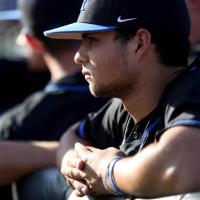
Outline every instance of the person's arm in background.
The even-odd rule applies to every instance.
[[[11,141],[13,142],[5,141],[0,141],[0,185],[4,185],[16,181],[26,175],[36,170],[47,167],[56,165],[56,151],[58,146],[58,142],[17,142]]]
[[[78,136],[77,137],[76,130],[80,123],[81,122],[78,122],[70,127],[62,137],[61,136],[59,147],[57,151],[57,165],[61,167],[61,169],[63,164],[64,166],[64,163],[68,156],[70,156],[71,152],[73,155],[74,150],[74,146],[76,142],[79,142],[83,144],[87,145],[90,143],[82,139]]]

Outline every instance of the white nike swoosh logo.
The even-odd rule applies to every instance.
[[[138,18],[134,18],[122,19],[120,15],[117,20],[117,22],[122,23],[129,21],[132,21],[137,19]]]

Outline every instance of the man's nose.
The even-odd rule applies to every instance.
[[[84,54],[83,53],[80,49],[79,50],[75,55],[74,59],[75,63],[80,64],[84,64],[88,62],[88,57]]]

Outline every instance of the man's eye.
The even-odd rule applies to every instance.
[[[88,45],[92,45],[97,44],[95,43],[99,40],[97,38],[87,34],[83,34],[82,37],[82,42]]]
[[[88,40],[92,42],[95,41],[97,41],[97,39],[93,37],[87,37]]]

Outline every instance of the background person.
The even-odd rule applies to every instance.
[[[25,101],[10,110],[0,117],[0,135],[2,139],[17,140],[58,140],[62,134],[71,124],[84,117],[88,112],[93,111],[100,107],[107,100],[94,98],[89,92],[87,83],[82,76],[80,65],[75,64],[73,60],[73,56],[77,49],[80,42],[71,40],[65,41],[52,40],[44,37],[43,35],[43,31],[50,27],[63,24],[76,18],[80,1],[78,0],[71,5],[71,2],[62,0],[59,5],[53,0],[40,2],[36,0],[19,0],[19,7],[22,11],[24,16],[23,21],[23,29],[26,30],[21,33],[30,47],[42,55],[51,74],[51,80],[45,88],[27,97]],[[65,6],[69,7],[68,16],[70,16],[66,19]],[[55,8],[59,11],[55,13]],[[54,11],[54,15],[51,14]]]
[[[9,7],[5,10],[0,11],[0,89],[1,93],[0,104],[0,114],[6,111],[22,101],[30,94],[41,89],[46,85],[50,78],[49,73],[41,55],[37,52],[33,50],[26,51],[28,46],[25,41],[22,46],[17,44],[16,40],[20,32],[21,24],[21,12],[13,7],[11,11]],[[1,9],[2,4],[0,4]]]

